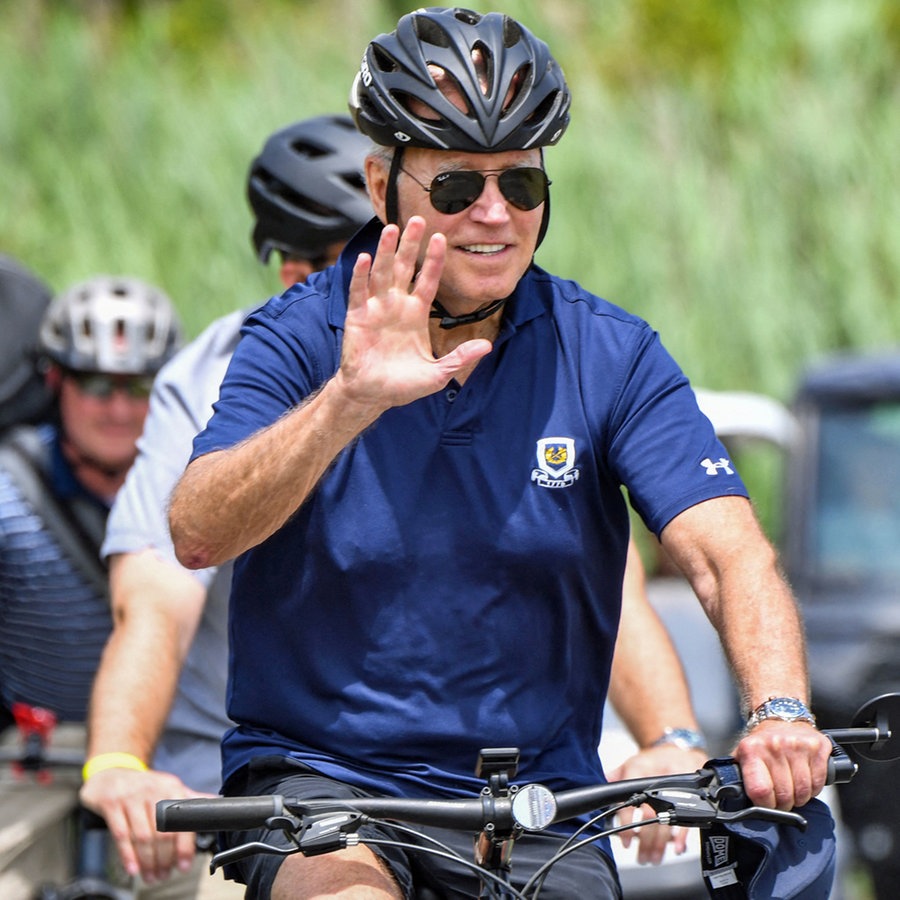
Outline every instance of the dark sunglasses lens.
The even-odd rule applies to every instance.
[[[135,376],[118,379],[103,373],[78,373],[71,373],[83,394],[99,399],[109,399],[116,389],[123,390],[130,398],[144,400],[150,396],[153,381],[151,376]]]
[[[143,400],[149,398],[151,394],[154,379],[150,376],[135,376],[122,385],[131,398]]]
[[[453,215],[462,211],[474,203],[480,195],[484,187],[485,179],[483,175],[476,171],[459,171],[439,174],[432,182],[430,189],[430,197],[433,207],[443,214]]]
[[[459,171],[439,174],[432,182],[430,189],[431,204],[441,213],[451,215],[461,212],[473,204],[484,190],[486,177],[478,171]],[[518,167],[506,170],[499,175],[498,182],[501,192],[508,202],[522,210],[533,210],[547,199],[549,182],[544,171],[536,167]]]
[[[514,206],[522,210],[530,210],[534,209],[546,200],[549,182],[544,171],[535,167],[519,167],[506,170],[500,174],[498,181],[500,189],[504,197]]]

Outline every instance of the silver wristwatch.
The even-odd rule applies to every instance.
[[[755,709],[749,716],[746,727],[746,731],[753,730],[762,720],[774,718],[789,722],[806,722],[815,726],[816,721],[814,716],[804,702],[796,698],[788,697],[771,697]]]
[[[654,747],[669,744],[673,745],[683,750],[706,750],[706,742],[702,734],[698,731],[686,728],[666,728],[663,734],[649,746]]]

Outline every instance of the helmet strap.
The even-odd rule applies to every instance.
[[[397,147],[393,155],[386,188],[385,205],[385,211],[387,224],[399,224],[399,211],[397,181],[402,163],[403,155],[405,147]]]
[[[64,425],[60,425],[61,444],[65,458],[80,481],[94,493],[108,498],[114,495],[123,482],[133,462],[133,459],[121,465],[111,466],[84,452],[72,442],[65,430]]]
[[[543,205],[543,212],[542,219],[535,247],[535,251],[540,246],[546,234],[549,225],[550,213],[550,194],[548,189],[546,200]],[[540,149],[540,158],[541,168],[544,169],[544,155],[543,148]]]
[[[438,300],[432,301],[432,308],[430,312],[430,318],[440,318],[439,328],[449,329],[481,321],[487,318],[503,306],[508,298],[500,298],[471,313],[453,317]]]

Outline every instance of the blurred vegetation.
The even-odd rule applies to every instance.
[[[510,0],[491,7],[511,13],[548,41],[567,73],[574,94],[572,126],[560,145],[546,153],[553,186],[553,222],[537,261],[650,320],[694,381],[709,388],[758,390],[787,401],[800,369],[816,356],[843,348],[882,348],[900,339],[900,204],[896,160],[900,137],[900,6],[893,0],[574,0],[553,4]],[[301,117],[346,109],[346,94],[367,41],[415,6],[395,0],[261,0],[0,0],[0,250],[23,260],[57,289],[101,271],[127,272],[157,283],[174,296],[192,335],[217,314],[266,296],[277,288],[276,272],[263,270],[252,254],[244,182],[248,164],[271,131]]]

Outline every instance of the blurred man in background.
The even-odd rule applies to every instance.
[[[125,870],[149,883],[163,882],[164,897],[243,897],[243,889],[207,874],[208,856],[196,856],[194,835],[157,835],[153,804],[160,799],[218,792],[221,781],[220,740],[230,724],[225,713],[227,653],[227,606],[232,564],[197,572],[183,569],[174,558],[165,517],[168,496],[189,458],[192,439],[207,421],[248,309],[217,319],[161,372],[155,383],[138,459],[111,513],[103,552],[110,560],[110,579],[115,627],[103,657],[91,703],[88,752],[90,769],[82,793],[83,803],[102,815],[115,838]],[[286,288],[334,262],[347,239],[372,216],[362,174],[362,161],[369,145],[346,116],[321,116],[293,124],[270,135],[248,171],[247,193],[256,221],[251,239],[262,264],[277,256],[281,284]]]
[[[131,277],[99,276],[69,288],[54,299],[42,319],[38,345],[52,402],[45,425],[9,425],[0,444],[0,690],[3,707],[50,745],[70,744],[76,750],[84,746],[83,727],[93,678],[112,625],[106,572],[98,556],[107,513],[133,461],[147,411],[153,376],[179,347],[181,327],[170,300],[157,288]],[[56,820],[66,820],[77,804],[77,787],[57,773],[56,788],[26,780],[19,784],[3,779],[0,830],[14,823],[24,842],[8,852],[0,878],[0,895],[12,897],[31,882],[68,878],[71,860],[42,846],[41,816],[51,804]],[[19,743],[10,733],[10,745]]]

